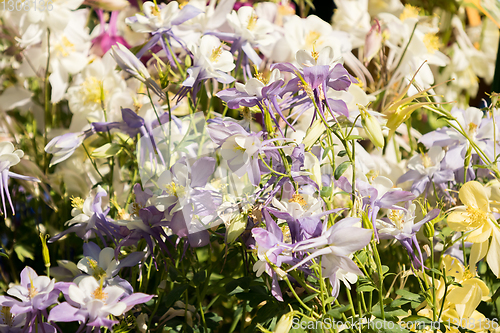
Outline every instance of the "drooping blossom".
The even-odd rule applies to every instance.
[[[33,177],[26,176],[15,173],[10,171],[10,167],[14,166],[19,163],[21,159],[24,155],[24,151],[17,149],[16,151],[13,144],[9,142],[0,142],[0,193],[2,201],[2,208],[0,211],[3,214],[7,214],[7,208],[5,198],[6,196],[12,210],[12,214],[15,214],[14,205],[13,205],[9,190],[8,185],[9,178],[17,179],[35,182],[40,182],[39,180]]]

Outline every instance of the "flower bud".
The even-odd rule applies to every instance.
[[[226,241],[227,243],[231,243],[233,242],[245,231],[247,223],[247,216],[244,214],[240,213],[234,218],[230,221],[230,225],[227,229],[226,236]]]
[[[383,36],[381,32],[381,27],[379,21],[375,19],[375,24],[373,24],[370,30],[366,36],[365,42],[364,59],[365,64],[368,64],[374,56],[378,53],[382,46]]]
[[[376,147],[383,148],[385,143],[384,138],[379,121],[372,115],[367,111],[365,107],[358,105],[361,113],[361,118],[362,118],[361,122],[364,129],[369,139]]]
[[[45,235],[45,236],[40,233],[39,237],[40,237],[42,245],[42,254],[45,266],[47,268],[51,266],[50,259],[49,251],[47,246],[46,241],[48,237],[48,235]]]
[[[276,325],[274,333],[287,333],[289,332],[291,328],[293,323],[293,318],[295,313],[296,312],[292,311],[282,316]]]

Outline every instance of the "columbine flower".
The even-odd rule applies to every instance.
[[[106,196],[107,192],[99,185],[96,190],[91,190],[86,200],[79,198],[72,198],[72,204],[73,208],[71,213],[73,218],[65,223],[69,228],[50,239],[49,242],[53,242],[61,238],[68,233],[74,232],[82,239],[87,240],[98,235],[104,243],[106,243],[103,237],[106,235],[110,236],[112,235],[119,236],[117,232],[117,227],[110,222],[107,218],[106,215],[110,208],[107,208],[104,212],[102,209],[102,197]]]
[[[413,262],[416,268],[422,267],[424,262],[423,256],[419,246],[416,234],[425,223],[432,220],[438,216],[440,211],[439,209],[435,209],[429,212],[422,220],[417,223],[414,223],[415,217],[415,211],[416,205],[412,203],[405,208],[401,207],[394,209],[388,209],[387,219],[377,220],[377,227],[380,239],[389,239],[393,238],[398,240],[407,251]],[[415,256],[414,248],[417,249],[419,257]]]
[[[226,73],[231,71],[235,68],[234,59],[231,53],[223,49],[224,46],[216,36],[204,35],[199,42],[199,46],[193,45],[190,48],[193,55],[193,66],[187,69],[189,77],[181,84],[186,87],[194,87],[193,94],[195,97],[202,81],[209,78],[214,78],[221,83],[228,84],[234,81],[233,77]]]
[[[238,64],[241,64],[245,77],[249,77],[251,72],[249,62],[249,58],[255,65],[259,66],[262,60],[254,49],[254,47],[269,45],[275,41],[275,37],[271,34],[274,30],[273,25],[267,20],[258,18],[253,8],[245,6],[240,8],[237,12],[233,10],[227,17],[227,22],[233,29],[235,33],[219,33],[215,32],[211,33],[224,40],[232,42],[231,52],[239,51],[239,59]]]
[[[112,55],[116,62],[124,71],[133,76],[143,83],[156,94],[163,99],[165,98],[165,94],[158,85],[151,77],[147,69],[138,58],[123,45],[119,43],[116,45],[112,46]]]
[[[303,50],[299,50],[296,55],[297,62],[301,65],[302,69],[299,69],[295,66],[289,63],[282,63],[274,64],[271,68],[276,68],[282,71],[289,72],[297,76],[290,80],[281,94],[288,92],[300,93],[294,100],[297,104],[302,104],[294,112],[293,116],[299,117],[307,110],[314,107],[314,116],[312,122],[318,116],[326,120],[326,109],[330,112],[333,118],[335,113],[349,117],[349,112],[345,102],[327,97],[328,87],[336,91],[347,91],[352,82],[356,83],[358,81],[348,73],[342,64],[338,63],[332,67],[334,60],[333,50],[329,47],[325,47],[319,52],[313,51],[311,55]]]
[[[17,315],[22,314],[26,314],[25,330],[29,328],[30,333],[36,330],[33,327],[42,325],[41,320],[41,314],[47,315],[46,309],[57,302],[57,299],[60,293],[60,288],[66,283],[55,283],[55,279],[51,279],[46,276],[39,276],[31,267],[27,266],[22,271],[20,275],[21,281],[19,285],[16,285],[7,290],[7,294],[16,298],[17,300],[11,298],[12,302],[7,302],[6,306],[10,307],[10,313]],[[48,324],[49,332],[53,332],[56,330]]]
[[[126,41],[123,37],[117,34],[117,22],[118,16],[120,12],[118,9],[113,9],[110,18],[107,28],[106,27],[106,23],[104,17],[104,11],[101,9],[97,9],[96,12],[98,16],[100,23],[100,33],[97,37],[92,40],[93,45],[91,51],[95,54],[101,57],[105,55],[111,48],[114,45],[121,44],[127,47],[130,47]],[[126,3],[128,1],[122,1]]]
[[[410,170],[399,178],[397,182],[402,183],[408,181],[413,181],[411,188],[411,192],[418,196],[426,191],[432,189],[428,186],[432,183],[436,185],[441,185],[444,183],[449,182],[454,180],[454,175],[452,170],[447,169],[441,170],[441,162],[445,156],[445,151],[440,147],[434,146],[426,153],[415,155],[408,160],[408,167]]]
[[[448,215],[447,222],[450,228],[456,231],[469,232],[466,241],[473,243],[471,250],[470,263],[471,268],[475,273],[475,266],[482,258],[486,257],[486,261],[494,274],[500,278],[500,230],[491,211],[487,193],[482,185],[476,181],[470,181],[463,185],[459,191],[459,197],[464,206],[459,206]]]
[[[285,82],[282,75],[278,69],[274,69],[271,73],[268,79],[263,78],[262,73],[256,73],[256,78],[251,78],[244,84],[237,82],[235,84],[235,88],[231,88],[220,91],[215,95],[226,102],[229,108],[233,109],[237,109],[241,107],[249,107],[258,106],[263,113],[268,113],[274,122],[277,128],[281,129],[279,124],[279,120],[275,117],[275,112],[290,126],[293,128],[284,115],[278,100],[285,92]]]
[[[18,302],[14,299],[7,296],[0,296],[0,305],[1,309],[0,314],[0,332],[13,333],[18,333],[23,331],[23,327],[26,322],[26,313],[16,315],[11,312],[12,305]],[[45,332],[55,332],[55,328],[54,330],[49,330],[47,326],[53,327],[47,324],[44,328],[48,330]]]
[[[362,277],[363,273],[349,256],[353,253],[365,247],[371,240],[373,231],[353,226],[360,221],[358,218],[346,218],[335,223],[331,228],[327,229],[327,223],[324,224],[321,236],[313,238],[297,243],[293,249],[294,252],[301,251],[306,251],[312,253],[287,271],[289,271],[297,268],[309,261],[322,255],[321,262],[323,277],[328,277],[332,286],[332,296],[337,297],[340,290],[340,278],[345,276],[346,272],[354,274]],[[341,279],[345,282],[352,282],[352,278]],[[338,274],[341,269],[342,271]]]
[[[222,158],[227,161],[229,169],[236,174],[240,178],[247,174],[252,184],[256,186],[260,183],[261,177],[259,163],[259,155],[265,151],[278,149],[282,147],[268,145],[277,140],[287,140],[282,138],[271,139],[262,141],[262,132],[256,133],[248,133],[238,124],[231,121],[223,121],[219,119],[217,120],[212,120],[208,126],[207,129],[212,139],[216,144],[220,145]]]
[[[15,165],[19,163],[21,158],[24,156],[24,152],[21,150],[15,150],[14,145],[9,142],[0,142],[0,191],[2,202],[2,209],[0,211],[3,214],[7,214],[5,199],[5,195],[6,196],[11,207],[13,215],[15,212],[11,197],[9,192],[8,183],[9,178],[13,178],[35,182],[40,182],[39,180],[33,177],[25,176],[9,171],[10,167]]]
[[[80,147],[84,140],[89,137],[94,133],[93,129],[84,132],[70,133],[64,134],[53,139],[46,145],[45,150],[46,153],[54,155],[51,160],[49,166],[52,166],[68,159],[75,151],[79,147]]]
[[[175,55],[169,46],[172,39],[182,45],[184,44],[176,37],[172,31],[172,27],[181,24],[190,19],[202,13],[201,10],[189,4],[180,9],[178,1],[173,1],[167,4],[158,4],[148,1],[142,5],[143,11],[143,15],[137,14],[133,17],[128,18],[124,21],[130,25],[133,30],[140,33],[151,33],[152,37],[139,52],[137,55],[138,59],[159,42],[160,42],[169,60],[171,66],[175,68],[176,66],[174,59]]]
[[[132,267],[139,263],[144,256],[144,252],[134,252],[118,262],[115,258],[115,250],[109,247],[107,247],[101,250],[98,245],[92,242],[83,244],[84,256],[78,263],[77,267],[85,273],[92,276],[98,280],[104,279],[104,285],[118,285],[125,289],[129,295],[133,293],[133,289],[129,282],[117,276],[120,269],[124,267]],[[76,284],[88,275],[82,275],[74,280]]]
[[[468,324],[473,322],[480,323],[473,331],[484,331],[480,328],[490,327],[492,323],[476,310],[481,301],[487,301],[489,298],[489,289],[483,281],[475,276],[475,274],[461,264],[458,259],[447,255],[442,258],[441,269],[445,271],[446,277],[453,277],[455,284],[445,287],[445,283],[442,277],[433,281],[436,288],[437,307],[442,309],[442,321],[445,323],[456,323],[465,329],[470,328]],[[432,308],[429,303],[425,308],[421,309],[418,314],[432,319]],[[432,284],[431,278],[427,275],[428,283]],[[447,327],[451,329],[456,329],[456,327]]]
[[[103,287],[102,279],[100,285],[94,277],[90,276],[81,280],[78,285],[74,284],[70,285],[65,296],[67,302],[62,303],[51,310],[48,321],[65,322],[78,321],[83,324],[87,322],[87,326],[104,327],[110,328],[119,321],[106,318],[110,315],[120,316],[135,305],[149,301],[153,296],[140,293],[135,293],[124,298],[125,290],[117,286],[111,286]]]
[[[450,121],[456,126],[463,129],[470,139],[474,143],[492,159],[494,154],[493,144],[494,132],[493,123],[491,119],[483,118],[483,111],[474,107],[470,107],[465,110],[455,108],[450,112],[456,120]],[[427,147],[439,146],[440,147],[449,147],[444,158],[445,166],[453,171],[464,167],[464,162],[466,153],[470,146],[469,140],[464,136],[453,128],[443,127],[443,128],[427,133],[418,140]],[[477,155],[476,149],[472,149],[471,154]]]

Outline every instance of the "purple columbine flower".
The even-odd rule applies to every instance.
[[[325,107],[335,119],[335,113],[349,117],[349,112],[345,101],[332,99],[327,96],[328,88],[338,91],[346,91],[352,83],[357,83],[357,80],[339,63],[332,67],[333,51],[330,47],[325,47],[321,52],[310,55],[305,50],[298,50],[296,57],[297,61],[304,66],[301,70],[291,63],[278,63],[271,66],[272,69],[278,69],[285,72],[289,72],[297,76],[288,82],[282,94],[289,92],[300,94],[289,102],[294,104],[296,109],[292,116],[300,117],[307,109],[314,107],[314,102],[319,109],[314,111],[314,116],[312,121],[316,120],[318,110],[322,118],[326,119],[325,114]]]
[[[364,275],[350,257],[356,251],[361,250],[372,240],[373,231],[369,229],[365,229],[354,226],[361,221],[357,218],[348,217],[337,222],[327,230],[327,223],[323,224],[322,234],[318,237],[307,239],[296,244],[293,249],[294,252],[301,251],[312,253],[288,270],[289,271],[296,269],[313,259],[321,256],[322,273],[323,277],[328,277],[332,286],[332,296],[337,298],[340,288],[340,280],[347,281],[351,281],[354,279],[345,277],[350,273],[359,276]]]
[[[442,161],[446,153],[440,146],[434,146],[426,153],[415,155],[409,159],[408,164],[409,171],[407,172],[398,179],[397,183],[402,183],[408,181],[413,181],[411,188],[411,192],[418,196],[425,192],[432,190],[431,184],[434,183],[445,195],[449,196],[448,192],[444,191],[445,183],[454,181],[454,175],[453,170],[448,169],[444,169]]]
[[[220,91],[216,95],[225,102],[230,109],[237,109],[243,106],[248,107],[258,106],[263,113],[268,113],[273,120],[276,126],[281,130],[278,119],[274,116],[275,112],[293,129],[293,127],[287,120],[278,101],[285,93],[285,82],[282,75],[278,69],[274,69],[271,73],[269,80],[265,80],[259,72],[256,78],[250,78],[244,85],[236,81],[235,88],[231,88]],[[269,131],[272,129],[266,129]]]
[[[166,97],[165,93],[161,89],[161,88],[154,80],[150,75],[147,69],[137,57],[125,46],[119,43],[112,46],[112,56],[120,68],[137,79],[143,83],[157,95],[162,99],[165,99]]]
[[[83,141],[95,133],[93,127],[86,131],[82,132],[72,133],[68,133],[58,136],[54,138],[47,144],[45,148],[45,152],[53,155],[49,166],[52,166],[68,159],[83,142]]]
[[[126,290],[128,294],[133,294],[133,289],[129,282],[121,278],[117,275],[121,268],[126,267],[132,267],[138,264],[143,258],[145,254],[144,252],[133,252],[121,260],[117,261],[115,258],[115,251],[113,248],[107,247],[101,250],[99,246],[93,242],[83,244],[83,253],[84,257],[78,262],[77,266],[84,274],[76,278],[73,282],[78,283],[82,279],[89,275],[94,276],[98,280],[104,279],[104,285],[117,285]]]
[[[100,284],[93,276],[88,276],[81,280],[78,285],[72,283],[64,294],[66,301],[53,308],[47,320],[57,322],[68,322],[77,321],[81,323],[81,330],[87,323],[88,333],[92,327],[106,327],[110,330],[118,321],[109,319],[108,315],[120,316],[137,304],[144,303],[150,300],[154,296],[140,293],[135,293],[131,295],[127,296],[125,290],[118,286],[111,286],[103,287],[102,279]]]
[[[172,49],[172,45],[171,41],[174,40],[180,45],[185,48],[184,44],[180,39],[176,37],[172,30],[173,26],[179,25],[193,18],[202,13],[200,9],[188,4],[179,10],[179,3],[175,1],[165,4],[162,3],[158,5],[152,2],[148,1],[142,5],[143,10],[143,14],[137,14],[133,17],[129,17],[125,21],[135,32],[144,33],[151,33],[152,37],[142,48],[137,54],[137,58],[141,58],[144,54],[159,42],[160,42],[172,67],[176,68],[176,63],[177,58]]]
[[[362,209],[366,211],[368,208],[368,217],[371,221],[373,226],[375,226],[378,212],[383,208],[397,209],[396,203],[409,201],[415,199],[415,195],[409,192],[393,188],[393,183],[386,177],[379,176],[373,180],[371,184],[365,182],[360,179],[356,180],[356,188],[362,200]],[[342,176],[337,183],[340,188],[348,193],[352,193],[352,187],[348,180]],[[375,235],[375,239],[379,240],[377,229],[374,227]]]
[[[285,141],[285,138],[279,138],[262,140],[262,132],[256,133],[248,133],[238,124],[230,121],[226,121],[219,119],[212,119],[207,127],[208,132],[213,141],[220,146],[222,159],[226,159],[229,169],[233,172],[240,178],[247,174],[252,184],[257,187],[261,180],[261,173],[259,165],[259,155],[267,151],[283,148],[279,146],[270,146],[271,143],[278,140]]]
[[[92,40],[92,47],[91,51],[95,54],[101,57],[109,51],[113,45],[121,44],[130,49],[130,46],[123,37],[117,34],[117,21],[120,11],[116,10],[111,12],[110,21],[106,30],[106,23],[104,17],[104,11],[101,9],[97,9],[96,12],[100,22],[100,33],[97,37]]]
[[[106,244],[104,237],[105,235],[111,238],[119,238],[118,227],[109,220],[106,216],[109,211],[109,207],[103,211],[102,208],[102,197],[106,196],[107,192],[99,185],[95,191],[91,191],[88,198],[84,201],[80,199],[74,199],[72,203],[73,209],[71,213],[73,218],[65,223],[69,228],[48,240],[50,243],[58,240],[65,235],[74,231],[80,239],[87,240],[98,235],[104,244]]]
[[[433,209],[420,221],[418,223],[414,223],[415,217],[415,211],[416,205],[412,203],[413,204],[407,204],[405,208],[401,207],[389,210],[387,217],[377,221],[377,227],[379,235],[381,239],[397,239],[406,250],[416,268],[423,267],[424,259],[420,248],[418,242],[416,234],[425,223],[432,220],[438,216],[441,210],[437,209]],[[416,248],[418,252],[418,258],[415,253],[414,248]]]
[[[120,220],[116,222],[120,227],[120,231],[123,237],[115,250],[115,257],[119,254],[119,248],[126,246],[135,245],[143,238],[147,245],[146,257],[152,255],[156,266],[156,259],[154,255],[154,239],[158,245],[165,253],[170,253],[164,241],[168,237],[164,229],[169,224],[165,219],[165,215],[163,211],[159,211],[157,208],[150,204],[150,200],[153,196],[152,192],[148,189],[143,191],[140,184],[135,184],[133,188],[136,200],[131,207],[131,219],[127,220]]]
[[[443,169],[455,171],[464,168],[465,157],[468,149],[470,149],[470,144],[467,138],[453,128],[444,127],[423,135],[418,141],[424,144],[429,149],[436,147],[448,147],[445,155],[443,159]],[[494,159],[494,129],[492,119],[483,118],[483,110],[471,107],[465,110],[453,108],[451,112],[456,121],[452,121],[456,126],[463,129],[469,137],[490,159]],[[466,181],[473,180],[475,176],[473,170],[469,167]],[[463,172],[459,172],[457,181],[463,181]],[[471,151],[473,157],[478,157],[474,148]]]
[[[200,39],[199,46],[195,45],[190,47],[193,57],[193,65],[187,69],[188,78],[182,84],[183,88],[178,93],[178,101],[184,97],[192,88],[192,94],[194,102],[203,81],[212,78],[224,84],[229,84],[235,80],[232,76],[227,73],[232,71],[235,67],[233,56],[230,52],[223,49],[224,46],[216,36],[206,35]]]
[[[13,205],[8,186],[8,182],[9,178],[13,178],[18,179],[35,182],[40,182],[39,180],[33,177],[26,176],[22,175],[9,171],[10,167],[11,167],[19,163],[24,155],[24,152],[21,150],[15,150],[14,145],[9,142],[0,142],[0,193],[2,201],[2,208],[0,211],[3,214],[7,214],[5,198],[6,196],[7,198],[12,210],[12,214],[15,215],[14,205]]]
[[[7,294],[16,298],[8,299],[3,299],[7,301],[6,306],[10,307],[10,312],[15,315],[26,314],[26,318],[24,326],[24,331],[29,332],[36,332],[35,327],[43,325],[42,315],[48,317],[47,308],[56,303],[61,290],[65,288],[66,283],[62,282],[56,283],[54,278],[53,280],[46,276],[39,276],[31,267],[26,266],[22,271],[20,275],[20,284],[14,286],[7,290]],[[55,328],[48,324],[43,327],[47,328],[47,332],[55,332]]]

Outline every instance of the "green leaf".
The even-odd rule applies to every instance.
[[[359,292],[368,292],[372,291],[376,289],[377,288],[372,285],[368,284],[366,285],[360,286],[356,288],[356,291]]]
[[[351,164],[351,162],[349,161],[344,161],[336,168],[334,174],[334,178],[337,180],[341,177],[346,170]]]
[[[187,284],[181,284],[183,285],[178,285],[173,288],[167,295],[165,301],[166,305],[165,303],[166,308],[170,308],[176,301],[180,299],[183,293],[187,290],[188,286]]]
[[[358,135],[352,135],[348,136],[345,140],[347,141],[354,140],[364,140],[364,138],[362,136]]]
[[[421,301],[423,301],[424,297],[421,295],[412,293],[406,290],[402,289],[396,291],[396,294],[401,296],[404,300],[405,299],[418,302]]]
[[[325,198],[329,198],[331,195],[333,190],[331,186],[323,186],[321,189],[320,193],[321,197]]]
[[[107,143],[102,146],[96,149],[91,153],[91,157],[98,158],[107,158],[112,157],[118,154],[122,149],[122,148],[119,144],[113,143]]]
[[[33,251],[31,248],[26,247],[23,245],[15,245],[14,247],[14,251],[15,251],[18,257],[21,262],[24,262],[26,258],[33,260],[34,260]]]
[[[343,313],[350,310],[351,308],[351,306],[350,305],[346,305],[344,306],[333,308],[327,312],[327,316],[328,315],[336,319],[341,319],[342,317],[342,313]]]
[[[342,157],[347,155],[347,154],[346,150],[342,150],[338,152],[337,156]]]

